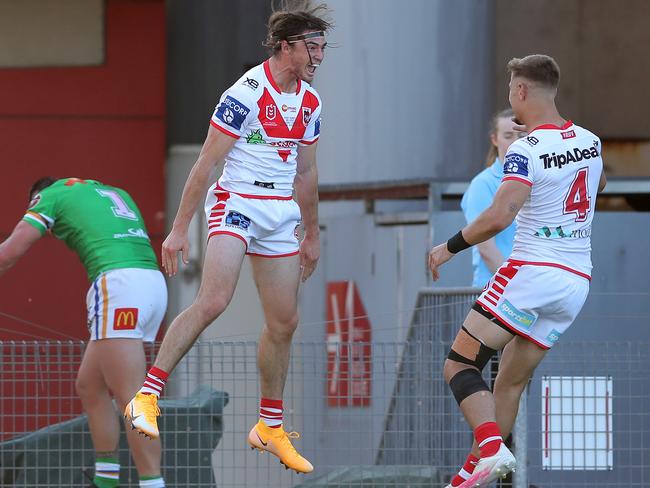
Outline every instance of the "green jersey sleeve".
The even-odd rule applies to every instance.
[[[26,212],[22,220],[36,228],[42,235],[47,231],[52,229],[56,221],[57,215],[57,188],[51,186],[44,189],[34,197],[30,203]]]

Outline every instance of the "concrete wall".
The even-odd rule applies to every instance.
[[[400,4],[390,0],[333,0],[327,3],[333,10],[336,27],[328,40],[336,47],[329,49],[314,83],[323,100],[323,121],[319,152],[321,182],[325,183],[356,182],[423,177],[466,177],[480,168],[487,145],[487,123],[493,108],[493,2],[474,0],[413,0]]]

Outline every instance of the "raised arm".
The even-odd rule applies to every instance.
[[[21,220],[16,226],[9,237],[5,241],[0,244],[0,275],[4,274],[11,267],[24,255],[33,244],[39,240],[41,236],[41,232],[31,225]]]

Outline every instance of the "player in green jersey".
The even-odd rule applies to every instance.
[[[119,463],[117,453],[120,428],[111,397],[111,391],[121,412],[140,387],[145,376],[146,363],[142,341],[154,341],[165,311],[167,303],[167,290],[139,210],[127,191],[95,181],[75,178],[57,179],[47,177],[39,180],[31,187],[29,208],[10,236],[0,244],[0,275],[16,263],[25,252],[44,235],[51,234],[60,239],[78,255],[86,269],[91,283],[87,296],[88,325],[90,337],[76,380],[76,388],[87,415],[96,456],[95,476],[92,487],[107,488],[119,486]],[[140,487],[160,488],[165,486],[160,472],[161,442],[150,443],[129,428],[127,437],[140,478]]]

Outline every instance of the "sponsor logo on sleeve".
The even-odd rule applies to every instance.
[[[245,81],[242,84],[252,89],[252,90],[256,90],[259,86],[259,82],[257,80],[253,79],[247,77]]]
[[[114,317],[113,330],[135,330],[138,320],[138,308],[116,308],[114,312]]]
[[[528,158],[520,154],[516,153],[508,153],[506,156],[504,166],[504,175],[517,175],[528,176]]]
[[[533,136],[527,136],[525,139],[526,142],[532,147],[539,143],[539,139]]]
[[[320,130],[321,120],[319,116],[319,118],[315,124],[314,136],[316,136],[320,134]]]
[[[250,111],[245,105],[234,98],[228,95],[220,104],[217,109],[215,115],[218,119],[234,129],[240,130],[243,122]]]

